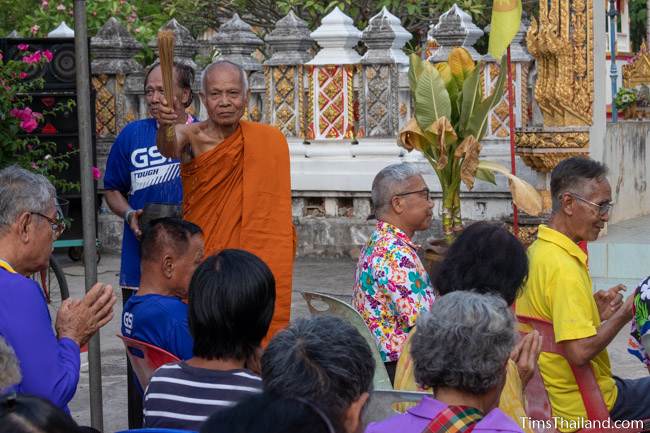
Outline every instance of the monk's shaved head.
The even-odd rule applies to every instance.
[[[226,60],[219,60],[214,62],[207,66],[202,75],[202,90],[204,94],[207,93],[207,80],[210,74],[219,72],[219,70],[226,69],[236,70],[240,76],[242,87],[242,93],[248,93],[248,81],[246,73],[243,68],[239,65],[233,62]]]

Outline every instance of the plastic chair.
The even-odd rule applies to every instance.
[[[370,346],[376,366],[373,381],[373,389],[378,390],[394,390],[378,349],[376,341],[364,321],[362,316],[350,305],[340,300],[328,295],[313,292],[303,291],[302,295],[305,300],[312,315],[332,315],[347,321],[357,329]]]
[[[363,421],[365,425],[371,422],[382,421],[394,415],[405,412],[406,409],[415,405],[425,396],[431,396],[431,393],[408,391],[382,390],[373,390],[368,401],[368,405],[363,416]]]
[[[181,360],[174,355],[158,347],[138,340],[123,336],[118,334],[117,337],[122,340],[126,349],[128,357],[139,383],[143,390],[146,388],[152,376],[156,369],[165,364],[173,362],[178,362]],[[149,429],[148,431],[167,431],[171,432],[171,430],[153,430]]]
[[[579,389],[584,406],[589,420],[598,420],[603,421],[609,419],[609,413],[601,392],[590,364],[579,367],[569,363]],[[553,425],[552,410],[543,379],[537,367],[525,390],[527,405],[526,413],[531,419],[548,421],[547,425]],[[542,344],[542,352],[557,354],[567,359],[564,347],[556,342],[552,323],[541,319],[517,315],[518,322],[528,325],[539,332],[543,339]],[[584,433],[608,432],[627,433],[639,432],[645,429],[624,429],[596,429],[586,429],[579,430]],[[545,431],[556,431],[553,429],[538,429]]]

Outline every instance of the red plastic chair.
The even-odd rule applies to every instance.
[[[598,420],[603,421],[609,419],[609,413],[601,392],[590,364],[580,367],[569,364],[577,383],[587,415],[589,420]],[[527,385],[525,391],[527,403],[526,412],[531,419],[548,421],[548,425],[553,425],[551,405],[539,369],[536,369],[532,378]],[[557,354],[567,359],[564,347],[556,343],[552,323],[541,319],[517,315],[518,322],[528,325],[539,332],[543,339],[541,351]],[[630,428],[590,429],[586,428],[579,431],[586,433],[612,432],[623,433],[635,433],[645,430],[641,428],[635,429]],[[539,430],[549,432],[548,428]]]
[[[117,336],[122,340],[126,349],[128,357],[139,383],[143,390],[146,388],[152,376],[156,369],[165,364],[173,362],[178,362],[181,360],[174,355],[156,346],[137,340],[117,334]]]

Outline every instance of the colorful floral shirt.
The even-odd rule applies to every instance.
[[[648,354],[650,347],[645,347],[642,343],[643,337],[650,332],[650,275],[638,285],[634,293],[634,319],[631,323],[631,334],[628,343],[628,352],[635,356],[647,366],[650,366],[650,358]]]
[[[382,221],[378,221],[376,228],[361,252],[356,271],[353,293],[353,306],[362,316],[371,332],[375,337],[384,363],[398,360],[402,346],[415,322],[419,311],[429,311],[435,299],[429,276],[416,253],[417,247],[403,231],[392,225]]]

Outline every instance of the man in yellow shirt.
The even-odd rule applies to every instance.
[[[539,366],[555,416],[561,418],[557,426],[561,431],[574,431],[581,427],[581,419],[586,420],[587,416],[575,379],[569,365],[583,366],[590,363],[612,419],[650,419],[650,378],[635,380],[623,380],[612,376],[609,358],[606,348],[620,330],[632,318],[633,296],[622,302],[624,286],[619,285],[606,291],[592,292],[592,283],[587,264],[587,256],[577,243],[581,241],[595,241],[608,218],[611,205],[611,188],[606,177],[607,168],[597,161],[583,158],[570,158],[561,162],[551,173],[552,214],[548,225],[539,226],[538,238],[529,249],[529,273],[522,295],[516,302],[516,311],[518,315],[540,318],[552,322],[556,341],[564,346],[568,358],[543,352],[539,359]]]

